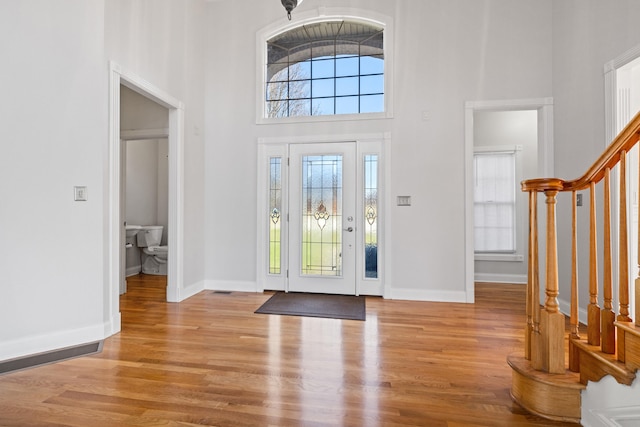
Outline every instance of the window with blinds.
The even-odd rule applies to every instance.
[[[474,154],[474,225],[475,253],[514,253],[516,249],[516,155],[514,151],[504,152],[478,152]]]

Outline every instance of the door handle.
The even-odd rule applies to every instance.
[[[349,227],[342,230],[349,232],[353,232],[354,228],[353,230],[353,227]]]

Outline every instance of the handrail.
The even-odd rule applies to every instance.
[[[526,180],[522,182],[522,191],[544,191],[554,189],[560,191],[578,191],[588,189],[591,182],[598,183],[604,178],[606,168],[612,169],[620,160],[620,153],[624,151],[628,153],[638,141],[640,138],[640,111],[617,136],[598,159],[592,165],[583,176],[574,180],[564,180],[557,178],[539,178]]]

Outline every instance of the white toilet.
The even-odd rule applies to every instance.
[[[167,275],[167,266],[168,246],[160,246],[163,230],[163,226],[142,226],[136,235],[137,239],[137,246],[142,249],[141,259],[142,273],[154,275]]]

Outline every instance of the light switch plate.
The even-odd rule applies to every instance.
[[[397,196],[397,206],[411,206],[411,196]]]
[[[85,186],[75,186],[74,189],[74,200],[77,201],[86,201],[88,200],[87,187]]]

